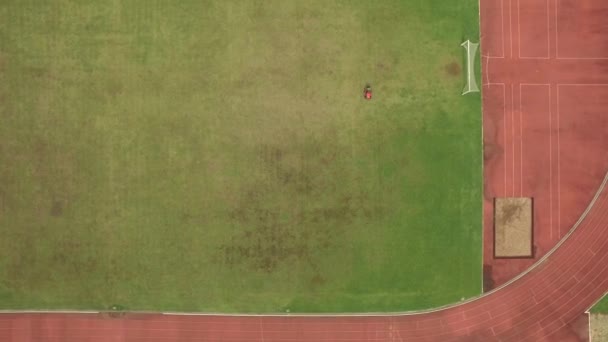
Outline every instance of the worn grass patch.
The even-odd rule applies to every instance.
[[[134,310],[281,312],[285,311],[378,311],[428,308],[481,293],[481,119],[479,95],[459,96],[463,86],[461,41],[478,39],[478,1],[377,1],[373,2],[273,1],[52,1],[1,1],[0,7],[0,304],[4,308],[107,308],[116,303]],[[374,101],[362,101],[361,89],[368,82],[374,86]]]

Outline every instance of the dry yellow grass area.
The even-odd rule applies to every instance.
[[[532,198],[497,198],[495,202],[495,257],[525,257],[532,256]]]
[[[590,342],[608,342],[608,315],[604,314],[591,314],[590,320]]]

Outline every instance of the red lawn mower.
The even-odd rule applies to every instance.
[[[366,85],[364,89],[364,99],[369,100],[373,99],[372,98],[372,90],[370,85]]]

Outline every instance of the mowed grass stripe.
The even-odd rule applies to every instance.
[[[461,41],[479,39],[477,1],[382,1],[358,4],[342,1],[157,1],[57,1],[48,3],[33,1],[5,1],[0,4],[0,304],[5,309],[43,308],[100,309],[115,304],[139,310],[250,312],[303,312],[411,310],[432,307],[481,293],[481,119],[479,95],[460,96],[464,82]],[[364,102],[360,92],[367,81],[374,86],[374,100]]]

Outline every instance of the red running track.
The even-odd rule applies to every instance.
[[[581,222],[572,229],[550,225],[557,236],[568,235],[560,240],[561,245],[552,252],[544,251],[546,258],[515,280],[477,299],[433,311],[408,314],[345,316],[166,316],[158,314],[134,314],[119,318],[108,318],[99,314],[0,314],[0,341],[14,342],[43,341],[79,342],[146,341],[506,341],[582,341],[586,333],[580,326],[580,315],[608,290],[608,190],[604,189],[606,178],[596,176],[606,172],[605,135],[608,120],[603,110],[608,107],[608,97],[602,87],[608,84],[608,28],[601,24],[602,14],[608,12],[608,4],[600,0],[482,0],[482,54],[501,58],[484,58],[484,118],[492,113],[503,113],[507,97],[492,92],[493,84],[504,84],[505,91],[513,86],[522,104],[530,114],[548,111],[541,104],[547,103],[550,111],[569,111],[556,132],[560,132],[563,149],[562,162],[545,161],[545,168],[561,174],[562,186],[575,182],[576,186],[567,190],[559,190],[561,201],[552,197],[546,206],[557,213],[577,211]],[[533,173],[515,172],[527,160],[521,155],[511,153],[512,163],[493,167],[496,174],[508,177],[503,190],[533,191],[538,178],[541,184],[547,179]],[[549,95],[553,89],[570,96],[556,102],[542,102],[545,87]],[[519,25],[504,26],[505,8],[509,9],[511,24],[515,12]],[[591,203],[590,186],[600,189],[588,210],[581,215],[585,203]],[[520,150],[515,138],[502,143],[504,149]],[[522,84],[532,97],[526,100],[518,94]],[[530,133],[536,134],[547,128],[526,126]],[[526,142],[532,146],[542,144],[531,135]],[[555,181],[552,176],[546,188],[555,190]],[[529,125],[537,122],[527,119],[522,121]],[[509,27],[508,39],[504,27]],[[511,120],[511,132],[516,120]],[[554,220],[568,220],[557,216]],[[551,152],[543,158],[555,155]]]
[[[605,23],[608,4],[605,0],[483,0],[481,6],[483,81],[484,156],[484,287],[486,291],[501,285],[529,267],[552,248],[569,230],[576,221],[601,182],[608,167],[608,122],[606,114],[608,100],[608,27]],[[534,259],[496,259],[493,255],[493,201],[494,197],[532,197],[534,201]]]

